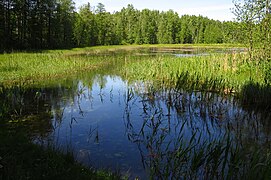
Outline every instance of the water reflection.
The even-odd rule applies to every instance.
[[[143,119],[142,126],[137,129],[133,127],[133,122],[129,113],[133,112],[133,108],[137,108],[133,102],[133,98],[127,98],[127,118],[126,118],[129,140],[138,144],[139,149],[144,167],[148,167],[150,177],[163,179],[168,178],[172,178],[177,179],[181,177],[188,178],[224,177],[224,173],[228,172],[230,168],[230,160],[224,158],[230,150],[231,153],[241,146],[252,148],[256,143],[260,147],[270,147],[270,134],[261,124],[269,121],[270,115],[263,117],[256,113],[250,112],[246,112],[240,107],[233,97],[222,97],[217,94],[212,93],[194,92],[189,93],[182,91],[178,91],[175,89],[168,89],[161,91],[154,91],[152,87],[147,88],[144,86],[143,90],[139,88],[138,94],[143,107],[141,115]],[[215,167],[217,171],[215,175],[212,171]],[[135,94],[129,91],[127,97],[131,97],[129,94]],[[211,164],[216,160],[215,166]]]
[[[205,56],[210,55],[213,53],[225,53],[242,52],[246,50],[243,48],[227,48],[223,49],[215,48],[191,48],[187,47],[185,48],[149,48],[147,54],[158,55],[173,55],[177,57],[188,57],[201,56]],[[146,52],[146,49],[145,50]],[[141,51],[142,53],[142,50]]]
[[[248,112],[241,107],[234,97],[224,96],[215,93],[205,92],[187,92],[180,89],[161,87],[156,87],[150,82],[139,81],[130,83],[117,76],[97,75],[85,75],[86,79],[75,79],[60,83],[51,87],[35,88],[16,88],[3,90],[1,94],[1,113],[8,116],[13,120],[19,120],[28,128],[34,142],[42,144],[52,143],[59,147],[71,149],[75,152],[76,158],[83,163],[99,168],[105,168],[118,169],[132,177],[139,176],[143,178],[172,178],[187,177],[191,178],[200,177],[223,177],[223,173],[230,171],[230,158],[223,158],[227,152],[236,149],[237,145],[250,148],[257,145],[261,147],[270,147],[270,115],[264,115],[260,113]],[[218,169],[216,174],[212,174],[214,167]]]
[[[52,88],[51,87],[35,88],[27,89],[17,86],[11,88],[1,88],[0,99],[1,97],[0,110],[2,126],[6,122],[11,124],[15,124],[20,123],[27,131],[30,137],[42,137],[40,138],[46,137],[53,131],[53,127],[50,121],[52,117],[51,113],[52,109],[59,109],[60,104],[65,105],[67,101],[71,101],[73,97],[73,93],[72,89],[67,89],[61,86]],[[54,115],[60,122],[63,117],[59,116],[62,113],[59,113]],[[60,97],[69,97],[63,99]]]

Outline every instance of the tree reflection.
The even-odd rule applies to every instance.
[[[211,92],[187,91],[180,89],[154,85],[154,83],[138,81],[129,85],[119,78],[115,89],[113,76],[90,75],[84,79],[69,80],[65,83],[58,83],[51,86],[42,86],[29,88],[23,87],[2,88],[0,95],[1,100],[0,105],[1,121],[9,125],[14,125],[26,129],[32,139],[46,140],[51,137],[56,144],[60,143],[67,144],[70,139],[70,145],[74,146],[80,152],[86,152],[95,151],[95,145],[99,144],[100,149],[109,148],[102,143],[109,140],[110,147],[115,147],[115,142],[124,149],[127,142],[118,140],[123,137],[122,129],[118,124],[122,114],[126,134],[129,141],[136,145],[140,153],[142,163],[151,178],[167,179],[171,178],[175,179],[184,178],[192,179],[197,178],[226,178],[230,174],[235,178],[243,177],[244,172],[249,174],[248,170],[252,168],[258,168],[257,163],[268,163],[267,153],[270,146],[270,115],[243,109],[235,97],[222,95]],[[109,132],[118,136],[111,138]],[[260,157],[255,155],[263,153]],[[102,161],[104,157],[99,156]],[[86,157],[81,154],[81,158]],[[118,130],[120,133],[113,132]],[[128,149],[127,154],[131,153]]]
[[[15,86],[10,88],[2,87],[2,90],[0,94],[1,102],[0,101],[1,122],[7,124],[17,126],[22,129],[23,127],[30,137],[47,137],[53,130],[52,120],[52,116],[55,118],[56,122],[61,123],[63,115],[63,111],[66,104],[72,100],[74,96],[74,89],[77,89],[76,84],[72,84],[69,88],[61,86],[49,87],[32,88],[28,88],[21,86]]]

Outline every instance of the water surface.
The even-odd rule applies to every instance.
[[[193,150],[200,149],[208,143],[217,142],[226,142],[228,137],[233,144],[240,143],[246,146],[258,144],[263,147],[270,147],[270,117],[263,114],[245,110],[233,96],[227,96],[209,92],[188,92],[170,87],[157,87],[151,82],[145,82],[139,79],[130,83],[124,78],[111,71],[103,72],[96,72],[84,73],[77,77],[57,82],[54,85],[21,89],[15,88],[8,92],[9,104],[10,109],[15,109],[31,132],[33,142],[45,145],[50,144],[73,151],[77,160],[87,165],[97,168],[108,168],[114,170],[119,170],[123,174],[127,174],[131,177],[137,176],[142,178],[159,177],[169,171],[168,177],[175,177],[174,172],[176,168],[172,156],[181,148],[193,146]]]

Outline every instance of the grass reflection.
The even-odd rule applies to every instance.
[[[255,131],[263,133],[261,124],[266,123],[260,120],[259,114],[255,113],[249,113],[241,109],[234,98],[224,98],[218,94],[207,92],[186,92],[182,90],[176,91],[176,89],[165,88],[164,90],[156,90],[152,85],[146,86],[139,86],[138,82],[134,87],[127,90],[125,114],[124,120],[128,139],[132,142],[137,144],[141,154],[142,162],[151,179],[177,179],[181,178],[196,179],[207,179],[211,178],[220,179],[260,178],[262,179],[270,177],[270,167],[269,146],[270,148],[269,134],[255,136]],[[133,110],[134,101],[139,101],[143,104],[140,108],[142,113],[142,127],[136,128],[133,123],[135,120],[129,115]],[[133,94],[139,94],[140,98],[136,96]]]

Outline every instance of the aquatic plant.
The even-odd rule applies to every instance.
[[[234,109],[236,102],[232,99],[223,100],[220,96],[214,95],[214,93],[193,93],[182,91],[181,93],[173,89],[158,90],[151,86],[143,87],[139,88],[137,84],[135,89],[127,89],[126,106],[124,119],[128,138],[131,142],[136,143],[141,154],[143,164],[151,179],[177,179],[181,178],[196,179],[207,179],[211,178],[220,179],[237,179],[258,178],[262,179],[270,177],[271,160],[270,155],[269,148],[262,148],[261,139],[265,137],[250,136],[245,133],[253,132],[253,129],[246,132],[249,127],[255,127],[255,124],[263,123],[251,117],[259,117],[257,113],[247,114],[242,111],[235,111]],[[141,127],[135,128],[134,121],[130,115],[130,111],[134,108],[133,104],[135,100],[142,103],[142,115],[143,119]],[[140,95],[140,99],[129,95],[136,93]],[[255,138],[255,143],[252,143],[253,139]],[[242,126],[238,125],[240,122]]]

